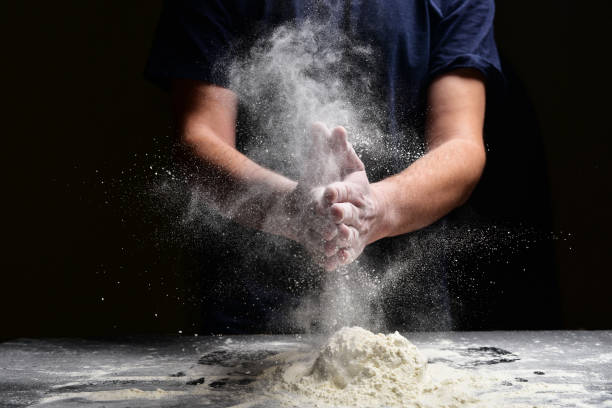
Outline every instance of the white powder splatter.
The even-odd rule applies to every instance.
[[[469,381],[473,378],[457,370],[439,365],[427,365],[427,360],[415,346],[397,332],[389,335],[375,334],[359,327],[341,329],[332,336],[319,352],[309,356],[300,355],[297,361],[290,361],[288,365],[276,367],[265,374],[271,379],[270,387],[275,394],[301,404],[314,403],[318,406],[383,407],[415,407],[466,406],[479,401],[455,385]]]
[[[573,384],[542,384],[534,383],[510,384],[508,375],[485,370],[457,369],[441,363],[428,364],[425,356],[409,341],[397,332],[389,335],[375,334],[359,327],[344,328],[332,335],[325,345],[315,352],[289,352],[272,357],[278,364],[264,373],[261,379],[268,395],[285,406],[306,407],[334,407],[375,408],[386,407],[422,408],[488,408],[492,407],[541,408],[556,406],[553,402],[560,393],[584,393],[584,386]]]
[[[67,400],[73,398],[85,399],[89,401],[105,401],[110,402],[114,401],[149,400],[157,400],[170,398],[187,394],[185,391],[167,391],[162,389],[150,390],[143,390],[135,388],[131,388],[127,389],[111,390],[84,392],[64,393],[60,395],[45,398],[40,401],[40,405],[57,401]]]

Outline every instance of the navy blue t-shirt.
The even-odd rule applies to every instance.
[[[358,43],[364,43],[374,48],[380,57],[376,81],[381,93],[385,110],[388,114],[387,131],[392,134],[401,131],[406,117],[424,112],[424,96],[428,85],[434,77],[457,68],[474,68],[483,73],[489,85],[493,85],[501,80],[501,66],[493,34],[494,0],[224,0],[171,0],[165,4],[145,73],[148,78],[166,89],[173,78],[192,79],[228,86],[224,73],[227,53],[259,32],[262,27],[272,28],[286,22],[303,20],[322,10],[335,14],[330,18]]]

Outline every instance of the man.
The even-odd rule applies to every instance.
[[[167,2],[147,70],[149,78],[171,89],[179,133],[211,177],[206,177],[218,208],[224,208],[247,191],[258,191],[246,201],[242,197],[239,210],[226,211],[226,215],[243,224],[299,242],[328,272],[353,262],[367,246],[383,238],[403,235],[430,225],[466,201],[479,179],[485,164],[483,136],[486,85],[500,79],[500,65],[493,37],[493,0],[327,1],[198,1]],[[309,18],[314,10],[327,12],[328,21],[336,21],[348,35],[375,48],[382,57],[376,80],[383,90],[390,131],[400,134],[407,118],[426,111],[425,129],[426,153],[412,164],[387,178],[369,182],[365,167],[353,151],[344,128],[329,130],[321,124],[315,124],[310,133],[320,147],[318,151],[331,156],[339,163],[340,173],[336,179],[302,176],[300,180],[293,180],[259,165],[236,149],[236,127],[239,99],[214,68],[223,62],[227,50],[262,25],[275,26],[289,21]]]

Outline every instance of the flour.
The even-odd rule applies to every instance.
[[[282,406],[329,408],[464,408],[538,408],[559,407],[558,396],[584,395],[586,391],[581,384],[550,384],[515,381],[516,372],[496,372],[486,369],[457,369],[442,363],[428,363],[424,354],[398,332],[389,335],[375,334],[359,327],[345,327],[333,334],[325,344],[316,350],[282,353],[270,358],[276,365],[260,375],[260,382],[269,398],[280,402]]]
[[[612,407],[604,370],[590,367],[604,367],[609,348],[602,350],[603,361],[577,359],[570,369],[561,369],[549,364],[541,375],[540,363],[559,353],[546,345],[535,348],[513,345],[504,357],[520,357],[508,363],[486,363],[477,349],[494,349],[474,342],[472,336],[454,335],[454,341],[432,338],[419,349],[398,333],[376,334],[358,327],[344,327],[322,343],[312,337],[290,340],[268,339],[264,337],[234,338],[230,341],[209,339],[200,344],[208,351],[195,365],[192,357],[162,353],[158,356],[142,354],[132,355],[133,350],[121,355],[124,359],[110,360],[108,356],[97,357],[97,363],[77,373],[58,371],[56,366],[43,366],[36,376],[57,377],[70,382],[57,382],[34,407],[48,408],[82,406],[89,402],[139,407],[213,406],[239,408],[278,408],[282,407],[317,408],[541,408],[573,406],[587,408]],[[575,346],[574,342],[559,347],[565,351]],[[585,347],[581,355],[588,356],[593,353]],[[179,377],[171,374],[179,371],[186,375]],[[21,372],[21,365],[13,371]]]
[[[90,401],[104,401],[109,402],[139,400],[159,400],[184,395],[187,393],[183,391],[167,391],[162,389],[150,390],[143,390],[135,388],[128,388],[130,389],[108,390],[103,391],[83,392],[63,393],[59,395],[43,398],[40,402],[40,404],[47,404],[52,402],[73,399],[73,398],[84,399]]]
[[[427,365],[427,360],[415,346],[397,332],[389,335],[375,334],[359,327],[345,328],[335,333],[319,351],[311,354],[277,356],[280,365],[264,374],[269,382],[270,391],[285,403],[292,405],[326,407],[424,407],[475,407],[481,401],[465,389],[475,390],[478,380],[469,373],[438,364]]]

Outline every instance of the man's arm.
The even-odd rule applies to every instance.
[[[178,130],[183,144],[189,148],[201,168],[199,180],[209,199],[209,204],[214,206],[220,213],[233,220],[247,226],[286,237],[302,244],[320,264],[324,265],[324,242],[332,239],[344,245],[349,236],[349,229],[346,225],[334,223],[327,214],[330,204],[323,201],[323,186],[333,181],[342,180],[345,175],[364,167],[348,141],[345,129],[337,126],[332,132],[320,123],[315,123],[310,130],[311,142],[310,156],[304,159],[308,162],[298,183],[257,164],[238,151],[235,146],[235,129],[237,110],[237,97],[231,90],[197,81],[177,80],[173,83],[173,102]],[[320,161],[335,163],[325,171],[321,170]]]
[[[370,239],[374,240],[387,236],[392,236],[410,232],[429,225],[467,201],[480,178],[485,164],[485,152],[483,138],[483,128],[485,109],[485,87],[481,76],[477,71],[465,69],[442,76],[433,81],[428,90],[428,103],[429,107],[426,132],[427,153],[401,173],[373,185],[373,190],[380,196],[383,203],[384,215],[380,230]]]
[[[267,218],[282,199],[295,189],[297,183],[259,165],[235,149],[235,128],[237,112],[237,97],[232,91],[218,86],[190,80],[175,80],[172,89],[172,97],[177,127],[182,143],[190,149],[202,168],[201,181],[205,190],[221,213],[245,225],[258,229],[280,227],[276,231],[267,231],[282,235],[289,232],[276,223],[267,223]]]
[[[485,107],[485,88],[482,76],[477,70],[461,69],[441,76],[432,82],[428,91],[429,110],[426,133],[427,153],[402,172],[379,182],[368,185],[365,176],[355,173],[355,183],[334,183],[327,187],[325,194],[332,203],[332,215],[335,221],[344,223],[352,227],[351,244],[334,255],[333,241],[328,247],[328,256],[336,257],[336,265],[349,263],[358,256],[366,245],[382,238],[407,233],[429,225],[465,202],[478,182],[485,164],[485,154],[483,138],[483,127]]]

